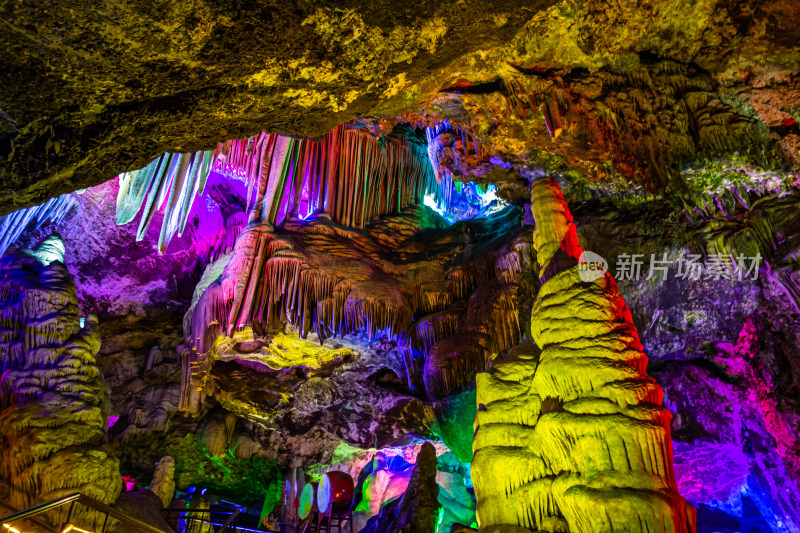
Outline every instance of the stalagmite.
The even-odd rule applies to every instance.
[[[371,518],[363,530],[364,533],[397,533],[405,531],[412,533],[432,533],[436,531],[440,505],[438,501],[439,487],[436,483],[436,451],[430,443],[424,443],[421,448],[404,492],[400,497],[395,499],[384,506],[379,514]]]
[[[150,485],[150,489],[161,501],[164,508],[168,507],[174,496],[175,488],[175,479],[174,481],[175,466],[174,459],[169,456],[165,456],[157,463],[153,480]]]
[[[511,531],[530,530],[577,533],[605,531],[694,533],[695,509],[679,495],[673,473],[669,410],[662,406],[663,390],[646,374],[647,360],[629,311],[610,273],[592,277],[578,262],[582,252],[571,216],[556,180],[545,178],[534,181],[532,189],[532,209],[537,226],[533,236],[543,283],[532,311],[531,333],[542,352],[532,345],[516,347],[496,357],[489,372],[479,374],[472,474],[478,501],[477,517],[481,531]]]
[[[0,260],[0,424],[0,498],[21,509],[74,492],[80,492],[103,502],[112,503],[123,488],[117,460],[108,457],[103,449],[108,411],[107,391],[95,361],[100,345],[97,317],[87,316],[85,327],[80,327],[75,286],[63,262],[63,244],[58,247],[58,238],[49,238],[45,243],[47,250],[19,251],[8,254]],[[80,507],[73,514],[100,530],[103,515]],[[67,512],[65,508],[45,516],[52,525],[61,526]]]

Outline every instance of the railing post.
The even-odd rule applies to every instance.
[[[73,510],[75,505],[75,501],[71,501],[66,520],[63,525],[62,528],[62,532],[65,530],[70,522]]]
[[[233,511],[231,515],[216,533],[225,533],[226,530],[231,523],[238,515],[240,511],[238,509],[234,511]]]

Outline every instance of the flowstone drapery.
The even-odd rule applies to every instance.
[[[578,260],[582,252],[570,213],[556,180],[546,178],[533,181],[532,208],[536,224],[534,241],[543,284],[533,307],[531,333],[541,352],[532,345],[515,347],[495,359],[489,372],[478,375],[476,430],[472,474],[478,502],[478,523],[482,531],[515,531],[534,530],[558,532],[632,531],[689,533],[695,531],[695,509],[679,495],[673,474],[669,411],[662,405],[663,391],[646,373],[647,361],[629,310],[612,276],[607,272],[590,281],[583,281]]]

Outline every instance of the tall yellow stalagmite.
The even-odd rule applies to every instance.
[[[532,311],[532,335],[537,345],[521,345],[494,359],[490,370],[477,376],[478,412],[476,416],[472,473],[478,503],[477,516],[481,532],[506,532],[539,531],[576,533],[605,531],[694,533],[696,510],[679,495],[673,472],[669,411],[662,405],[663,391],[646,373],[647,360],[627,306],[610,272],[584,282],[577,261],[582,252],[569,210],[556,180],[545,178],[534,181],[532,188],[532,210],[537,226],[533,237],[543,282]]]

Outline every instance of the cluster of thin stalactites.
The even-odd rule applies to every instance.
[[[117,224],[129,223],[141,212],[137,236],[141,241],[156,211],[165,211],[157,248],[163,253],[171,239],[185,231],[194,200],[203,193],[210,174],[215,171],[230,179],[242,180],[246,186],[246,204],[250,222],[263,221],[278,227],[290,216],[305,219],[313,215],[327,215],[336,222],[349,227],[363,228],[378,216],[399,212],[405,206],[422,203],[426,193],[442,200],[445,189],[437,178],[425,145],[398,137],[377,138],[365,131],[340,125],[318,141],[292,138],[263,132],[251,138],[220,143],[216,150],[179,154],[164,154],[142,169],[122,174],[117,202]]]

